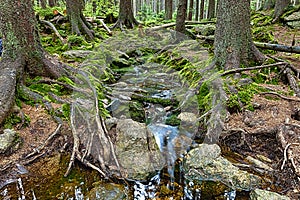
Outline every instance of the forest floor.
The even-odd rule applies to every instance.
[[[300,103],[299,98],[291,96],[287,100],[278,96],[262,94],[255,94],[252,101],[256,106],[255,112],[245,111],[231,114],[230,118],[226,123],[227,132],[222,138],[221,143],[224,144],[224,148],[243,156],[250,156],[257,158],[261,155],[268,158],[268,165],[275,169],[271,172],[263,175],[270,181],[265,183],[265,187],[273,191],[290,196],[293,200],[299,198],[300,192],[300,147],[299,143],[300,139]],[[23,104],[20,113],[25,114],[31,119],[30,125],[26,127],[14,127],[20,135],[23,141],[21,147],[10,156],[0,154],[0,176],[7,172],[7,169],[14,169],[16,172],[21,170],[14,163],[18,163],[29,167],[36,160],[42,164],[45,170],[45,176],[52,174],[51,169],[63,171],[67,170],[59,167],[61,161],[57,160],[53,162],[45,162],[48,156],[54,152],[71,150],[72,139],[71,131],[68,122],[64,122],[61,128],[42,106],[31,106]],[[275,39],[281,44],[290,45],[293,39],[293,31],[288,28],[276,25],[274,35]],[[300,70],[300,57],[294,54],[278,52],[274,56],[288,61],[295,67]],[[289,89],[285,82],[279,82],[279,85],[261,84],[261,86],[271,88],[276,92],[282,94],[289,94]],[[300,35],[295,35],[296,45],[300,45]],[[61,106],[60,104],[52,104],[53,108]],[[249,167],[248,170],[261,174]],[[23,159],[27,156],[32,153],[27,159]],[[225,149],[224,154],[227,154]]]

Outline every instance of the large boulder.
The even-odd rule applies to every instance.
[[[288,200],[291,198],[288,198],[288,197],[277,194],[277,193],[264,190],[259,189],[255,189],[250,192],[250,200],[268,200],[266,199],[271,200]]]
[[[116,134],[115,149],[117,158],[121,167],[122,175],[129,179],[142,180],[146,179],[150,175],[154,173],[154,172],[163,168],[165,162],[152,134],[148,130],[145,124],[134,121],[131,119],[120,119],[117,123],[116,130]]]
[[[233,165],[231,162],[221,156],[221,150],[219,146],[215,144],[200,144],[197,148],[193,149],[187,154],[186,159],[184,166],[184,172],[188,180],[197,182],[198,181],[212,181],[221,182],[233,189],[238,190],[244,190],[249,191],[261,184],[261,179],[257,176],[241,170]]]
[[[284,17],[284,19],[287,23],[290,26],[294,28],[300,28],[300,11],[296,12],[295,12],[288,16]]]

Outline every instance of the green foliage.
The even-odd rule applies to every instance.
[[[83,46],[85,45],[86,46],[90,44],[84,40],[86,39],[82,36],[73,35],[69,35],[68,38],[68,43],[71,47],[74,46]]]
[[[48,7],[44,9],[38,6],[35,6],[34,9],[37,15],[39,15],[40,19],[46,19],[44,20],[53,19],[53,17],[55,17],[54,11],[59,11],[57,12],[63,13],[65,9],[65,7]]]
[[[275,39],[273,33],[274,32],[273,28],[267,27],[257,27],[252,29],[253,35],[254,40],[259,42],[272,43],[276,44],[278,43]]]
[[[239,84],[235,83],[235,88],[238,90],[237,93],[231,93],[228,88],[228,85],[225,85],[225,88],[224,88],[226,92],[229,96],[229,98],[226,103],[228,108],[230,112],[234,112],[241,111],[245,109],[252,111],[254,110],[253,106],[251,102],[254,94],[261,92],[266,90],[258,85],[259,84],[253,83],[245,85],[237,85]]]
[[[24,115],[22,120],[22,117],[21,117],[15,113],[11,113],[4,121],[3,125],[4,129],[14,129],[12,128],[18,124],[23,123],[22,126],[28,126],[30,124],[30,120],[29,116],[25,115]]]
[[[177,114],[173,114],[168,117],[167,118],[165,122],[167,125],[175,126],[179,126],[181,122],[181,120],[177,118]]]

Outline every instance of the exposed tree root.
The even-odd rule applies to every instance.
[[[131,19],[126,19],[124,20],[119,18],[117,21],[111,28],[112,29],[120,28],[123,32],[124,31],[124,27],[131,29],[136,25],[139,25],[139,23],[135,18]]]
[[[109,166],[114,167],[120,171],[120,167],[117,159],[115,153],[114,148],[107,130],[104,121],[100,115],[100,111],[97,91],[89,80],[89,76],[83,72],[80,73],[84,78],[90,92],[90,96],[83,98],[77,98],[77,100],[72,103],[71,108],[71,116],[70,118],[72,131],[73,133],[74,144],[68,168],[65,174],[66,177],[69,173],[74,162],[76,158],[81,162],[86,165],[96,170],[103,176],[107,178],[111,175],[110,171]],[[92,158],[93,163],[99,163],[99,167],[93,164],[87,159]],[[111,160],[113,164],[108,162]]]

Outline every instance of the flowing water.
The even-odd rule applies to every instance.
[[[115,44],[108,45],[109,48],[102,50],[91,59],[93,61],[98,60],[98,63],[104,62],[104,64],[107,68],[113,66],[115,75],[117,81],[113,83],[106,83],[105,87],[110,89],[110,94],[111,102],[107,107],[112,117],[121,118],[128,117],[128,113],[120,111],[121,106],[129,107],[125,110],[130,110],[130,102],[133,101],[140,103],[142,107],[139,111],[134,112],[140,112],[135,119],[146,124],[148,129],[153,135],[159,149],[162,154],[166,164],[165,168],[155,174],[146,180],[120,182],[116,185],[108,180],[102,180],[100,175],[82,165],[76,166],[68,177],[63,177],[68,160],[68,156],[63,156],[59,159],[60,167],[53,175],[49,176],[36,173],[34,167],[30,168],[30,172],[22,166],[17,167],[19,170],[17,175],[2,182],[0,186],[0,199],[74,199],[79,200],[84,199],[88,199],[88,193],[97,185],[102,185],[101,187],[105,188],[113,186],[114,190],[109,190],[111,193],[111,197],[106,196],[106,199],[136,199],[138,200],[160,198],[173,199],[201,199],[205,193],[200,187],[196,187],[196,183],[186,181],[182,173],[183,157],[187,150],[195,143],[193,139],[198,130],[196,121],[193,125],[176,121],[179,113],[191,113],[198,119],[197,97],[193,89],[179,78],[178,71],[172,70],[167,66],[149,61],[142,49],[156,49],[155,52],[163,51],[174,48],[175,43],[170,42],[173,40],[170,34],[168,41],[164,43],[159,38],[152,43],[144,40],[140,42],[135,40],[130,42],[128,38],[127,43],[119,45],[117,48]],[[218,194],[223,199],[231,200],[236,198],[236,192],[229,190]],[[197,51],[197,56],[203,59],[208,59],[207,51]],[[185,49],[182,53],[191,61],[196,58]],[[125,56],[125,62],[134,60],[132,64],[125,64],[115,59],[124,59]],[[96,195],[100,200],[104,194],[96,192]],[[122,191],[123,197],[117,198],[118,191]],[[207,188],[212,187],[208,181],[206,184]],[[192,43],[186,44],[190,47],[196,44]],[[211,192],[211,189],[207,189],[207,194]]]

